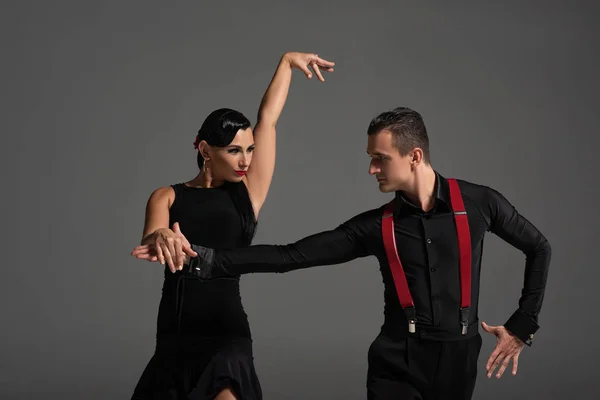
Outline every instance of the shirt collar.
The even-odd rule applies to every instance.
[[[439,211],[446,211],[450,210],[449,187],[447,179],[436,171],[435,171],[435,182],[434,191],[435,201],[434,206],[430,213],[433,213]],[[395,191],[395,208],[396,212],[407,209],[414,211],[419,211],[423,213],[420,207],[418,207],[411,203],[404,195],[402,191]]]

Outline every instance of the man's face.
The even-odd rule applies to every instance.
[[[369,174],[375,176],[379,184],[379,188],[381,192],[392,192],[405,189],[412,178],[412,172],[411,161],[413,158],[413,151],[403,157],[399,152],[398,148],[394,145],[392,132],[385,129],[376,134],[368,136],[368,145],[367,152],[371,158],[369,169]]]

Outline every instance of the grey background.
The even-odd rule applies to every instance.
[[[196,173],[193,139],[206,114],[222,105],[239,109],[252,119],[281,54],[286,51],[314,51],[338,64],[324,85],[295,73],[288,102],[278,125],[278,165],[255,243],[286,243],[330,227],[388,200],[367,172],[366,129],[372,116],[402,104],[422,112],[430,133],[434,167],[448,177],[459,177],[497,188],[548,237],[554,249],[550,278],[535,345],[523,351],[518,376],[486,380],[483,369],[495,338],[485,335],[475,399],[537,399],[592,398],[600,392],[597,377],[598,339],[596,234],[598,225],[597,96],[598,92],[597,15],[593,2],[518,2],[489,5],[450,2],[294,2],[22,1],[2,2],[2,138],[4,234],[1,299],[0,398],[127,399],[153,350],[156,315],[162,281],[162,267],[130,258],[128,254],[140,239],[145,203],[153,188],[191,179]],[[255,339],[256,362],[266,399],[365,399],[366,353],[382,322],[382,283],[374,258],[282,275],[255,275],[243,277],[242,294]],[[483,261],[481,317],[490,324],[502,324],[515,308],[522,282],[524,255],[490,235]]]

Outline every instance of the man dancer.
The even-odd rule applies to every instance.
[[[503,326],[489,326],[482,321],[483,330],[497,336],[497,343],[486,365],[488,379],[494,372],[499,379],[512,360],[512,374],[517,372],[519,355],[525,344],[530,345],[539,326],[537,322],[544,294],[552,249],[545,237],[495,189],[463,180],[447,179],[434,170],[430,162],[428,136],[421,114],[407,108],[399,108],[381,114],[372,120],[368,129],[368,153],[372,158],[368,172],[377,178],[381,192],[395,192],[395,200],[378,208],[361,213],[332,230],[314,234],[289,245],[255,245],[248,248],[220,251],[189,244],[182,234],[170,250],[175,252],[179,270],[186,261],[185,272],[205,279],[218,276],[262,272],[280,273],[314,266],[339,264],[370,255],[377,257],[384,282],[385,317],[381,332],[369,348],[367,387],[368,399],[471,399],[476,381],[477,362],[482,342],[478,329],[479,280],[484,236],[488,230],[526,254],[524,285],[517,309]],[[131,254],[141,259],[164,262],[164,252],[151,246],[138,246]],[[179,233],[177,223],[173,229]]]

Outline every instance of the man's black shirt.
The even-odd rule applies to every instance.
[[[472,249],[472,280],[471,311],[469,315],[469,333],[462,337],[459,314],[460,302],[459,252],[456,229],[450,201],[448,181],[436,172],[435,201],[433,209],[427,212],[411,204],[400,192],[396,192],[394,218],[397,248],[414,301],[417,317],[418,336],[439,340],[452,340],[474,336],[478,327],[478,306],[481,262],[485,232],[492,232],[524,253],[526,257],[523,289],[518,308],[503,326],[529,345],[539,327],[537,322],[543,299],[551,255],[551,248],[546,238],[497,191],[489,187],[457,179],[468,216]],[[258,272],[283,272],[316,266],[337,264],[372,255],[378,259],[384,284],[384,323],[382,330],[392,337],[405,337],[408,333],[407,319],[401,307],[386,256],[381,229],[383,206],[361,213],[332,230],[312,235],[288,245],[256,245],[241,249],[216,251],[209,269],[214,276],[224,270],[231,275]]]

